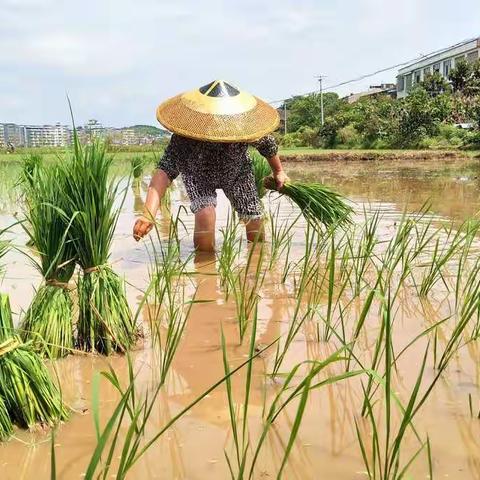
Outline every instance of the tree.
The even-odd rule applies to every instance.
[[[432,97],[434,97],[451,90],[451,88],[449,84],[439,72],[435,72],[433,73],[429,73],[420,84]]]
[[[454,92],[463,92],[470,81],[472,73],[472,69],[471,64],[464,59],[455,62],[455,67],[450,71],[449,75],[449,79],[451,83]]]
[[[427,92],[423,86],[418,84],[402,102],[398,114],[395,134],[393,140],[395,146],[402,147],[417,146],[421,140],[428,136],[432,136],[437,133],[439,124],[449,115],[447,94],[434,98]]]
[[[287,103],[289,132],[296,131],[303,127],[309,127],[315,129],[321,128],[321,112],[320,95],[316,93],[305,96],[294,97],[286,102]],[[339,112],[344,106],[345,102],[339,99],[338,95],[334,93],[324,93],[324,117],[326,118]]]

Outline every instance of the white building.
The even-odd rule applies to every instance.
[[[464,59],[470,62],[474,62],[480,58],[480,37],[465,41],[430,55],[426,56],[419,60],[404,67],[398,71],[397,80],[397,98],[402,98],[406,96],[415,84],[419,83],[429,74],[436,72],[440,73],[444,78],[448,79],[448,75],[458,60]]]
[[[54,125],[29,125],[25,126],[26,147],[64,147],[71,144],[71,134],[70,129],[66,126],[58,123]]]
[[[0,125],[0,146],[4,147],[11,144],[15,147],[25,146],[25,127],[11,123],[4,123]]]

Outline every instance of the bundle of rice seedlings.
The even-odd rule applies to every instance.
[[[131,160],[130,162],[131,166],[131,170],[133,178],[137,181],[142,177],[145,167],[147,163],[147,160],[145,156],[134,156]]]
[[[63,210],[65,206],[64,185],[65,179],[59,166],[46,169],[42,168],[37,171],[35,182],[26,189],[26,216],[28,224],[24,227],[39,256],[39,260],[33,260],[34,265],[44,278],[44,283],[37,291],[21,325],[22,337],[25,341],[31,339],[36,350],[56,359],[69,353],[74,348],[73,331],[73,303],[67,286],[73,274],[75,266],[75,249],[72,241],[67,238],[69,223]]]
[[[13,425],[7,410],[5,403],[0,396],[0,441],[8,440],[13,431]],[[1,349],[0,354],[1,356]]]
[[[83,271],[83,275],[79,276],[78,287],[79,315],[77,326],[77,341],[79,348],[89,351],[94,351],[108,355],[115,351],[125,351],[135,343],[138,332],[125,296],[124,283],[108,264],[110,249],[121,206],[115,205],[119,188],[119,183],[108,178],[112,159],[106,155],[106,146],[98,141],[82,148],[75,133],[74,138],[74,150],[72,158],[64,164],[66,185],[64,190],[68,205],[66,209],[67,217],[72,218],[69,234],[75,247],[77,260]]]
[[[278,191],[274,179],[271,177],[265,177],[264,182],[265,188],[277,191],[281,194],[289,198],[299,207],[307,221],[316,227],[320,224],[327,226],[336,225],[350,221],[350,216],[353,210],[345,201],[343,197],[320,183],[308,183],[289,181]]]
[[[322,184],[316,183],[289,182],[284,185],[279,193],[288,197],[296,204],[298,205],[306,219],[315,226],[322,224],[328,226],[344,222],[348,222],[353,209],[345,202],[343,197]],[[273,177],[269,176],[271,170],[269,165],[265,158],[253,151],[251,154],[253,170],[258,193],[261,199],[266,193],[266,189],[271,190],[278,191]]]
[[[271,173],[271,169],[268,163],[265,158],[256,151],[250,152],[250,156],[252,160],[252,164],[255,180],[257,191],[260,198],[264,197],[266,193],[266,189],[264,185],[264,179]]]
[[[21,172],[20,183],[26,183],[29,185],[33,185],[35,182],[35,178],[37,173],[41,168],[43,163],[43,159],[42,155],[36,153],[32,153],[23,157],[22,169]]]
[[[39,355],[35,352],[31,343],[24,343],[14,330],[8,295],[0,294],[0,397],[11,421],[24,428],[32,428],[37,424],[52,425],[68,417],[68,412],[62,401],[60,391],[52,380],[46,367]],[[7,434],[10,427],[7,421],[1,428],[6,430]],[[0,422],[4,424],[5,418]]]

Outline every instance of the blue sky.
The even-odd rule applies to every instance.
[[[315,75],[326,74],[325,84],[330,85],[401,62],[480,34],[480,2],[475,0],[403,0],[394,2],[377,0],[244,0],[238,1],[164,0],[0,0],[0,122],[35,123],[67,122],[69,118],[65,95],[67,91],[73,103],[77,124],[93,117],[107,125],[120,126],[142,123],[155,124],[155,107],[160,101],[179,92],[202,85],[215,78],[223,78],[267,100],[273,100],[316,89]],[[343,94],[364,89],[371,83],[394,81],[395,70],[339,90]]]

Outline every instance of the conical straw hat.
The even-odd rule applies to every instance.
[[[264,101],[246,92],[241,91],[223,80],[216,80],[198,89],[180,94],[164,102],[157,109],[157,118],[159,122],[172,132],[187,137],[201,140],[217,142],[243,142],[256,140],[278,128],[279,122],[278,112]]]

